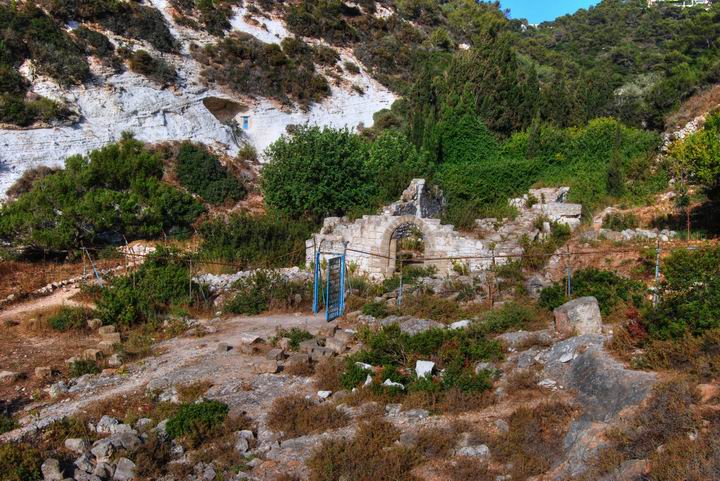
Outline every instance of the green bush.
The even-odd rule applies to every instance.
[[[634,229],[638,227],[639,223],[637,216],[631,213],[610,213],[603,218],[602,225],[603,228],[617,231],[621,231],[627,229]]]
[[[237,281],[232,287],[237,290],[234,296],[225,303],[224,310],[236,314],[255,315],[271,309],[281,309],[285,310],[298,308],[299,304],[310,299],[310,283],[288,280],[278,273],[273,271],[258,271],[248,277]]]
[[[206,439],[212,437],[212,433],[224,423],[230,410],[226,404],[212,400],[197,403],[182,405],[175,415],[169,418],[166,428],[167,435],[173,439],[182,438],[188,442],[191,446],[196,447]]]
[[[374,318],[381,319],[386,317],[390,314],[390,310],[385,302],[379,301],[381,302],[370,302],[365,304],[362,308],[362,314],[374,317]]]
[[[217,157],[209,152],[206,147],[194,145],[185,141],[181,146],[177,158],[176,173],[181,184],[190,191],[198,195],[211,204],[220,204],[227,201],[238,201],[245,197],[246,191],[242,184],[221,165]]]
[[[207,297],[204,287],[191,280],[191,275],[187,262],[176,251],[160,248],[156,252],[147,257],[141,267],[127,276],[114,278],[102,291],[97,303],[98,317],[106,324],[114,324],[125,327],[156,320],[161,316],[169,312],[171,308],[202,304]]]
[[[256,95],[275,99],[286,104],[298,104],[304,108],[329,96],[331,92],[326,79],[315,71],[313,51],[299,39],[284,39],[282,45],[262,43],[250,34],[235,32],[213,45],[208,45],[203,48],[195,46],[190,51],[197,61],[206,66],[202,74],[211,82],[228,87],[244,95]]]
[[[200,250],[200,257],[204,259],[220,259],[243,264],[243,268],[260,267],[267,268],[284,267],[288,265],[302,265],[305,261],[305,240],[310,238],[316,226],[309,222],[293,220],[281,215],[273,213],[255,216],[244,213],[230,215],[227,220],[219,219],[210,220],[200,225],[199,231],[204,241]]]
[[[289,342],[291,350],[297,351],[301,342],[315,338],[312,334],[305,330],[297,327],[294,327],[290,329],[278,329],[273,339],[287,338],[291,341]]]
[[[5,414],[0,413],[0,434],[11,431],[16,428],[16,424],[13,418]]]
[[[681,338],[688,334],[697,336],[706,331],[720,327],[720,246],[695,251],[681,250],[674,251],[664,262],[661,268],[665,279],[660,291],[661,301],[657,309],[649,311],[645,321],[652,336],[660,339]]]
[[[572,277],[572,298],[591,296],[597,298],[603,315],[607,315],[620,303],[630,303],[640,308],[644,302],[645,289],[642,283],[621,277],[612,272],[589,268],[573,272]],[[568,301],[565,296],[565,281],[563,280],[552,285],[541,292],[539,303],[542,307],[552,310]]]
[[[0,447],[0,472],[4,481],[34,481],[41,478],[40,466],[42,462],[39,452],[32,446],[25,444],[4,443]]]
[[[101,371],[95,360],[86,360],[76,360],[70,364],[69,372],[71,377],[79,377],[88,374],[97,374]]]
[[[87,321],[92,318],[93,312],[89,309],[78,307],[67,307],[63,306],[59,311],[51,316],[48,320],[49,325],[54,329],[59,331],[78,330],[82,330],[87,329]]]
[[[269,161],[263,168],[261,185],[266,205],[293,218],[308,217],[317,220],[327,216],[342,215],[354,210],[370,207],[375,191],[366,163],[368,144],[347,129],[340,130],[316,127],[301,127],[290,136],[283,136],[266,150]]]
[[[517,330],[525,328],[530,324],[537,323],[538,319],[538,314],[531,307],[515,302],[511,302],[504,305],[499,309],[493,310],[484,315],[481,320],[473,325],[473,329],[478,329],[487,334],[499,334],[513,330]]]
[[[75,156],[66,159],[65,169],[38,180],[30,191],[0,208],[0,237],[14,244],[45,252],[76,250],[82,246],[107,245],[137,238],[152,238],[160,236],[187,233],[192,223],[203,211],[202,206],[191,197],[162,182],[163,166],[159,155],[150,151],[140,142],[126,136],[119,142],[89,153],[87,157]]]
[[[111,0],[95,0],[91,2],[80,0],[49,0],[44,5],[52,17],[66,22],[72,20],[99,24],[117,35],[146,41],[158,50],[164,52],[175,52],[177,48],[177,43],[167,25],[161,12],[156,8],[131,2],[115,2]]]
[[[131,53],[128,58],[129,69],[140,74],[164,86],[173,84],[177,78],[177,73],[174,67],[161,58],[154,57],[145,50],[138,50]]]
[[[366,380],[368,375],[372,375],[372,372],[354,363],[354,361],[350,360],[346,363],[346,367],[341,376],[340,381],[344,389],[351,390],[363,384]]]

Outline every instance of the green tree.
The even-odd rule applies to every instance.
[[[266,204],[271,208],[295,218],[307,217],[317,220],[327,216],[344,215],[354,210],[368,208],[377,190],[367,167],[368,143],[348,130],[305,126],[288,136],[283,136],[266,150],[266,154],[269,159],[262,172],[261,187]]]
[[[430,167],[426,154],[418,152],[414,145],[410,143],[404,134],[395,130],[387,130],[382,133],[371,144],[367,161],[367,169],[377,185],[377,194],[379,203],[391,202],[397,199],[413,178],[426,177],[430,172]]]

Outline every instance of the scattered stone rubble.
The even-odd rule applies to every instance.
[[[237,272],[233,274],[223,274],[219,275],[211,274],[206,274],[193,278],[196,282],[207,285],[212,293],[218,293],[227,291],[231,289],[233,284],[239,280],[248,278],[257,273],[257,269]],[[288,268],[274,269],[273,272],[278,274],[286,280],[292,282],[296,281],[301,282],[312,281],[312,273],[301,269],[297,267]]]
[[[608,240],[616,242],[639,240],[654,240],[659,239],[664,242],[677,238],[678,232],[667,229],[660,230],[656,228],[652,229],[644,229],[640,228],[630,229],[626,229],[622,231],[614,231],[609,229],[601,228],[602,229],[584,232],[580,235],[581,239],[587,241]]]

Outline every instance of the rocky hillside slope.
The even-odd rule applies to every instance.
[[[306,123],[350,128],[372,125],[374,113],[391,105],[397,96],[373,79],[349,49],[338,49],[323,66],[309,64],[324,80],[326,91],[315,103],[281,102],[271,92],[272,72],[264,71],[256,89],[247,84],[229,86],[228,82],[208,80],[208,73],[197,53],[219,41],[221,37],[252,45],[267,52],[278,52],[271,47],[292,36],[286,28],[284,19],[274,14],[263,13],[252,1],[225,11],[228,26],[216,36],[192,24],[194,13],[182,14],[175,5],[163,0],[148,0],[141,5],[159,12],[175,45],[164,50],[155,43],[131,32],[115,33],[102,22],[75,20],[84,14],[76,13],[64,21],[65,35],[75,39],[79,32],[89,30],[106,36],[115,52],[126,60],[127,69],[122,60],[110,66],[107,56],[96,53],[87,57],[89,74],[82,84],[67,86],[47,74],[35,57],[28,58],[17,68],[28,84],[27,98],[44,97],[66,107],[72,113],[61,120],[34,123],[26,127],[0,123],[0,192],[4,192],[27,169],[41,165],[58,166],[70,155],[85,153],[119,139],[122,132],[129,131],[138,139],[149,142],[189,140],[206,144],[234,156],[242,145],[251,144],[260,152],[286,131],[288,126]],[[143,69],[138,60],[138,52],[147,52],[154,61],[165,64],[174,75],[170,82],[159,81],[152,68]],[[285,77],[298,76],[297,58],[295,63],[285,69]],[[227,73],[231,81],[243,75],[237,71]],[[310,90],[311,85],[299,85],[300,90]],[[227,56],[215,59],[224,65]],[[49,14],[57,21],[58,12]]]

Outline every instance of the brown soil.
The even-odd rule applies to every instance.
[[[22,405],[41,394],[41,389],[61,378],[67,376],[67,367],[64,361],[73,356],[80,355],[84,349],[95,347],[100,340],[89,332],[71,332],[63,333],[51,330],[47,324],[47,318],[59,308],[57,304],[53,307],[43,307],[38,301],[46,301],[50,298],[43,298],[27,304],[30,308],[10,320],[4,313],[0,318],[0,369],[18,373],[21,379],[10,385],[0,385],[0,401],[4,401],[12,405]],[[48,379],[35,378],[35,367],[50,367],[56,374]],[[58,301],[55,294],[50,299],[54,302]],[[67,295],[66,291],[58,293]],[[36,319],[35,323],[30,319]]]
[[[686,100],[677,111],[669,116],[666,121],[666,130],[670,132],[674,132],[682,128],[689,122],[697,117],[705,114],[720,106],[720,84],[705,89]]]

